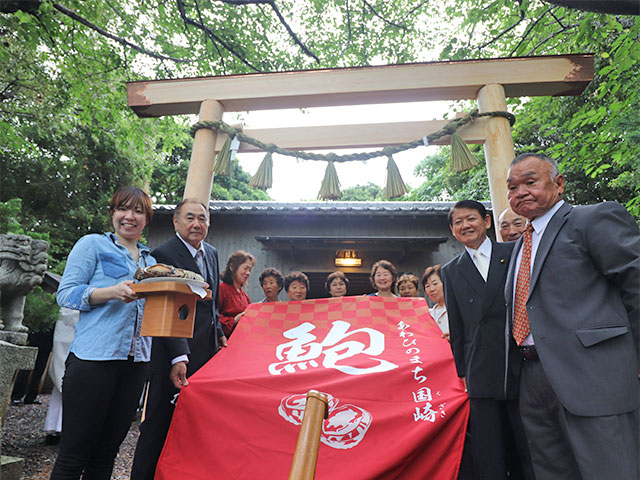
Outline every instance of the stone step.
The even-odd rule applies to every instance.
[[[0,479],[5,480],[19,480],[23,467],[24,463],[24,459],[16,457],[2,455],[1,458]]]

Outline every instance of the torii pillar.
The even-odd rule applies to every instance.
[[[183,198],[196,198],[205,205],[209,204],[211,190],[214,177],[214,165],[216,153],[215,149],[218,132],[212,129],[201,128],[195,134],[191,158]],[[207,99],[200,104],[199,117],[199,121],[214,121],[221,120],[224,112],[224,108],[218,101],[211,99]]]
[[[500,234],[498,223],[498,217],[502,211],[508,207],[506,178],[511,160],[515,157],[511,128],[509,121],[503,117],[491,117],[487,123],[486,138],[484,142],[485,159],[487,166],[487,172],[494,218],[494,227],[498,240],[502,240]],[[480,89],[477,99],[480,112],[501,111],[507,111],[505,94],[503,86],[499,84],[489,84]]]

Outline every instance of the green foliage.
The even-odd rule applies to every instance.
[[[215,176],[211,193],[212,200],[269,200],[271,199],[265,191],[249,187],[251,176],[241,168],[237,160],[233,162],[233,170],[231,176]]]
[[[28,294],[25,299],[24,316],[23,324],[29,328],[30,333],[43,332],[51,330],[60,316],[60,309],[56,302],[54,295],[47,293],[39,286],[38,286]]]
[[[15,234],[25,234],[24,230],[20,224],[19,220],[21,209],[22,200],[19,198],[14,198],[4,202],[0,202],[0,234],[6,234],[10,233]]]
[[[462,0],[434,6],[430,14],[443,13],[449,18],[445,25],[440,26],[441,34],[448,39],[440,55],[441,59],[483,58],[591,52],[595,54],[595,78],[581,96],[573,97],[536,97],[528,99],[508,99],[508,107],[518,119],[513,132],[516,153],[531,151],[544,152],[557,160],[567,180],[565,196],[570,202],[587,204],[605,200],[614,200],[624,204],[636,217],[640,212],[640,91],[638,87],[640,77],[640,17],[607,15],[560,7],[538,0],[519,2],[500,0],[488,3],[477,0]],[[413,196],[435,199],[444,197],[460,198],[460,192],[473,194],[478,185],[474,174],[468,179],[448,174],[434,159],[427,159],[423,169],[429,169],[426,183],[413,192]]]
[[[50,243],[50,237],[49,232],[45,232],[32,230],[26,230],[21,223],[22,216],[22,198],[12,198],[5,202],[0,202],[0,233],[5,234],[12,234],[27,235],[35,239],[44,240]]]
[[[347,188],[343,190],[341,200],[344,201],[382,201],[386,200],[384,197],[384,190],[379,186],[373,183],[369,182],[365,185],[359,185]]]
[[[482,150],[478,145],[471,145],[469,149],[478,160],[478,167],[462,172],[455,172],[450,165],[450,147],[442,147],[437,154],[428,156],[416,166],[415,175],[426,179],[424,183],[410,192],[409,201],[456,201],[464,199],[470,199],[482,201],[490,200],[490,196],[485,162]]]

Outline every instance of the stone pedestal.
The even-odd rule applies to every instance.
[[[28,339],[28,333],[19,332],[11,331],[6,331],[0,330],[0,341],[9,343],[20,346],[24,346],[27,345]]]
[[[12,392],[16,371],[22,369],[29,370],[34,367],[38,349],[34,347],[30,347],[20,346],[0,340],[0,434],[5,419]],[[0,480],[11,480],[18,479],[23,465],[13,457],[1,458],[2,467],[0,470]],[[17,476],[12,476],[17,472]]]

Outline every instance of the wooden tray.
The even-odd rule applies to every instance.
[[[188,285],[172,281],[161,281],[159,282],[148,282],[132,284],[131,288],[146,299],[141,330],[141,336],[191,338],[193,333],[196,305],[197,300],[212,300],[211,290],[206,289],[207,294],[205,298],[201,298],[192,292]]]

